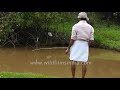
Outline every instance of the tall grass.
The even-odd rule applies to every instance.
[[[120,51],[120,29],[119,31],[120,26],[113,25],[109,27],[101,26],[101,28],[95,28],[95,35],[96,47],[99,47],[107,49],[112,49]]]
[[[112,49],[120,51],[120,26],[114,23],[115,22],[108,21],[110,22],[101,19],[102,17],[99,13],[91,12],[89,12],[88,15],[90,19],[93,23],[93,26],[95,30],[95,47],[103,48],[108,49]],[[76,22],[77,24],[77,19],[75,15],[73,18],[74,19],[72,19],[69,21],[65,20],[67,21],[56,23],[54,23],[50,26],[53,28],[58,32],[62,32],[67,33],[67,36],[65,37],[70,37],[71,33],[72,27]]]

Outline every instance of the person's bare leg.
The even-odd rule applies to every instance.
[[[85,78],[86,73],[87,69],[87,64],[86,63],[82,63],[82,78]]]
[[[75,76],[76,64],[77,62],[76,61],[72,61],[71,66],[72,78],[75,78]]]

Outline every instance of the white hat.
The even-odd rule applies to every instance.
[[[83,12],[81,12],[78,14],[78,18],[86,18],[87,20],[88,22],[89,20],[88,16],[87,18],[87,13]]]

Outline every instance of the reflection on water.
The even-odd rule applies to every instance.
[[[71,76],[70,66],[69,55],[67,55],[64,53],[65,49],[64,48],[60,49],[44,49],[34,50],[22,48],[13,49],[11,48],[1,48],[0,51],[0,71],[17,72],[28,72],[44,74],[51,76],[67,78],[70,78]],[[89,78],[119,78],[120,76],[120,52],[113,51],[101,49],[91,48],[90,51],[90,55],[88,65],[88,70],[86,74],[86,77]],[[78,63],[76,73],[76,77],[81,77],[81,67],[80,63]]]

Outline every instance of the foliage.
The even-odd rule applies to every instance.
[[[49,78],[49,76],[45,75],[38,74],[28,73],[22,73],[8,72],[1,72],[0,74],[0,78]]]
[[[119,38],[120,34],[119,26],[114,26],[114,25],[110,27],[108,28],[109,27],[105,27],[101,26],[101,28],[95,28],[96,32],[95,30],[95,35],[96,47],[98,47],[108,49],[108,48],[111,49],[120,51],[120,36]]]
[[[4,42],[6,42],[10,35],[11,34],[13,34],[16,29],[19,31],[26,31],[30,32],[32,28],[32,35],[34,31],[40,34],[43,38],[42,40],[46,40],[45,39],[43,36],[47,34],[43,34],[37,31],[39,31],[45,32],[46,33],[47,31],[51,32],[58,37],[59,37],[63,37],[64,39],[69,40],[71,33],[71,29],[73,24],[77,23],[77,14],[80,12],[0,12],[0,45],[4,45]],[[96,47],[100,47],[105,48],[115,49],[119,50],[120,48],[120,41],[119,35],[120,31],[119,28],[120,28],[118,24],[117,26],[116,21],[119,25],[120,22],[120,12],[88,12],[88,17],[90,18],[90,22],[92,22],[95,29],[95,33]],[[25,40],[28,35],[24,34],[26,37],[22,37],[24,38],[23,41],[26,42]],[[34,37],[35,35],[34,40],[36,40],[37,36],[35,33]],[[58,33],[60,33],[60,35],[58,36]],[[65,35],[63,34],[64,32],[65,34]],[[56,38],[55,36],[54,38]],[[59,39],[56,41],[58,41]],[[47,38],[46,39],[47,41]]]
[[[36,32],[40,34],[42,33],[39,33],[40,31],[48,29],[46,30],[50,31],[54,30],[57,31],[58,29],[59,28],[55,28],[59,25],[59,23],[67,22],[73,18],[74,14],[73,12],[0,12],[0,21],[1,19],[0,26],[0,44],[3,45],[4,45],[4,44],[10,36],[11,34],[15,33],[15,30],[18,30],[19,28],[19,31],[17,31],[18,33],[21,29],[23,32],[23,30],[27,30],[29,33],[30,29],[33,29],[35,33]]]
[[[14,30],[16,27],[20,27],[24,29],[25,28],[33,27],[35,28],[39,28],[43,27],[47,24],[50,24],[52,22],[59,22],[65,18],[70,20],[69,17],[70,19],[72,15],[71,14],[73,13],[69,12],[1,12],[0,15],[1,25],[0,23],[1,27],[5,27],[1,29],[7,30],[10,31],[11,31],[12,27]]]
[[[101,13],[102,19],[109,21],[110,23],[111,21],[119,24],[120,22],[120,12],[99,12],[100,15]]]

